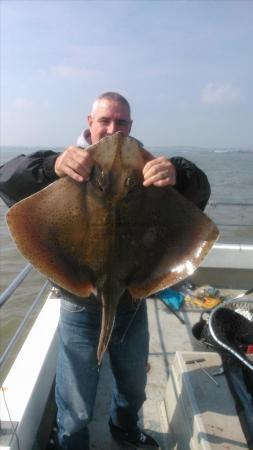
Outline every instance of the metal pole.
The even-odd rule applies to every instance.
[[[30,264],[29,264],[24,267],[24,268],[10,284],[6,289],[0,296],[0,307],[2,307],[8,299],[14,292],[17,288],[22,282],[33,268],[34,267]]]
[[[31,315],[33,311],[41,299],[41,297],[45,291],[49,284],[48,280],[42,287],[38,295],[37,296],[21,322],[19,326],[14,335],[7,346],[0,358],[0,367],[3,365],[11,349],[12,349],[20,335],[23,330],[23,329]]]

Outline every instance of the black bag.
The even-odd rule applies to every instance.
[[[218,352],[221,356],[224,372],[231,392],[235,400],[236,408],[247,443],[249,449],[253,450],[253,354],[249,350],[253,348],[253,300],[247,300],[243,298],[239,300],[231,300],[224,302],[216,307],[210,313],[204,312],[201,314],[199,322],[193,326],[192,331],[195,338],[203,343],[207,348]]]

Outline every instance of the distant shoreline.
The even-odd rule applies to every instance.
[[[153,146],[147,145],[143,145],[150,149],[156,150],[160,150],[194,151],[203,151],[226,152],[233,152],[237,151],[242,152],[253,152],[253,148],[239,147],[210,147],[194,146],[174,145],[176,146],[171,145]],[[54,145],[50,146],[38,145],[33,146],[29,145],[17,145],[19,146],[11,145],[0,145],[0,151],[7,149],[22,149],[34,151],[39,150],[56,150],[60,151],[67,147],[67,143],[66,145],[59,146],[61,145],[54,146]]]

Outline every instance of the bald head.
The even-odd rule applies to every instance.
[[[105,92],[97,97],[92,106],[91,115],[93,115],[98,106],[98,105],[101,101],[106,100],[112,102],[120,103],[128,110],[129,118],[130,120],[131,115],[131,111],[129,102],[127,101],[125,97],[124,98],[121,94],[114,92]]]
[[[113,92],[107,92],[98,97],[93,104],[91,113],[88,117],[88,121],[91,141],[92,144],[96,143],[105,136],[111,135],[120,130],[125,135],[129,135],[132,123],[129,103],[124,97],[117,93]]]

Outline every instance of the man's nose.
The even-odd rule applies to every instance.
[[[108,124],[107,132],[108,134],[112,134],[116,132],[117,130],[118,132],[118,127],[116,122],[115,121],[111,121],[109,125]]]

